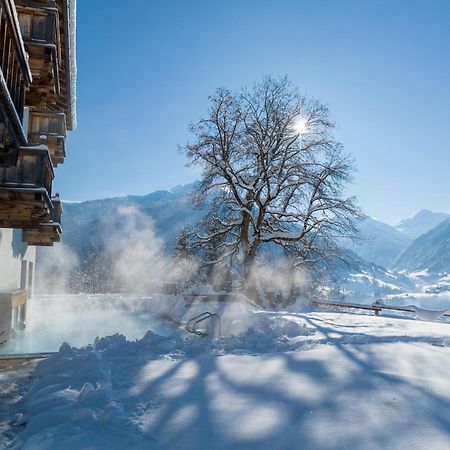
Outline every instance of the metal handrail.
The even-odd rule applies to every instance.
[[[204,332],[197,329],[197,325],[202,322],[208,319],[213,318],[217,320],[218,326],[218,336],[222,335],[221,334],[221,320],[219,315],[215,313],[205,312],[193,317],[187,322],[186,326],[186,330],[190,333],[195,334],[199,336],[207,336],[208,334]]]

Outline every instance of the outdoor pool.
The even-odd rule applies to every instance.
[[[153,300],[152,298],[140,298],[117,295],[57,295],[31,298],[27,304],[26,329],[1,350],[0,354],[19,354],[53,352],[58,350],[63,342],[67,342],[72,346],[81,347],[93,343],[96,337],[103,337],[119,333],[125,335],[128,340],[141,339],[148,330],[164,336],[174,336],[180,333],[179,329],[156,317],[147,311],[145,305]]]

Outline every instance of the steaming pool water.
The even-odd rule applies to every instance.
[[[129,340],[141,339],[148,330],[163,336],[176,336],[181,333],[180,329],[157,316],[154,311],[172,310],[173,298],[162,295],[139,297],[117,294],[101,294],[95,295],[79,294],[77,295],[61,295],[34,297],[27,302],[27,310],[26,329],[0,350],[0,355],[56,352],[64,342],[76,347],[82,347],[93,343],[96,337],[101,337],[122,334]],[[385,304],[395,306],[415,305],[421,308],[433,310],[450,309],[450,300],[447,295],[441,296],[418,294],[412,294],[405,297],[386,299]],[[373,297],[352,299],[353,303],[373,303]],[[401,316],[414,316],[414,314],[401,313]],[[184,301],[180,305],[185,313]],[[170,302],[164,304],[165,300]]]
[[[130,340],[141,339],[148,330],[164,336],[173,336],[181,333],[178,329],[148,312],[145,305],[158,299],[150,297],[144,297],[138,298],[119,295],[62,295],[37,297],[30,299],[27,304],[27,312],[26,329],[15,339],[10,342],[0,353],[5,354],[19,354],[53,352],[58,350],[63,342],[78,347],[85,346],[93,343],[96,337],[103,337],[119,333],[125,335]]]

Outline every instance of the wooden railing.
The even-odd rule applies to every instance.
[[[317,307],[334,307],[346,309],[357,309],[362,310],[373,311],[375,315],[379,315],[380,312],[384,310],[391,311],[406,312],[413,313],[417,313],[418,309],[412,305],[406,306],[394,306],[386,305],[383,303],[375,303],[366,305],[362,304],[341,302],[333,301],[312,301],[310,306]],[[450,312],[443,312],[441,316],[450,317]]]
[[[29,133],[28,137],[30,144],[38,145],[41,141],[41,136],[45,136],[48,138],[64,139],[66,136],[66,118],[64,113],[60,113],[49,111],[34,110],[30,111],[29,126]]]
[[[25,52],[13,1],[9,0],[0,0],[0,65],[2,74],[1,81],[1,88],[3,96],[7,101],[9,108],[13,107],[13,111],[7,111],[10,120],[14,123],[17,129],[17,120],[22,124],[25,99],[25,87],[31,83],[32,77]],[[22,139],[22,144],[25,144]]]
[[[62,232],[60,224],[55,222],[46,222],[39,224],[38,228],[33,229],[29,229],[23,230],[22,238],[25,243],[26,241],[28,245],[35,246],[53,246],[55,243],[60,241],[60,237]]]
[[[0,168],[0,187],[6,187],[28,189],[44,188],[51,197],[52,183],[54,175],[52,164],[47,148],[25,147],[20,149],[17,163],[15,167]]]
[[[49,222],[40,223],[37,228],[24,230],[22,236],[23,241],[27,242],[28,245],[35,246],[53,246],[55,243],[60,241],[62,231],[61,226],[61,218],[63,209],[59,194],[57,194],[51,198],[52,208],[51,217]]]
[[[34,78],[34,82],[27,96],[27,106],[34,107],[46,107],[51,97],[54,100],[53,94],[60,95],[60,89],[59,70],[61,55],[59,33],[59,18],[58,11],[55,4],[51,2],[38,3],[34,1],[26,0],[16,0],[20,26],[26,49],[29,55],[29,63]],[[50,70],[52,73],[51,81],[49,77]]]
[[[56,46],[57,40],[57,35],[58,13],[56,6],[51,6],[51,4],[42,3],[38,3],[28,0],[16,0],[16,5],[19,17],[19,21],[23,39],[26,43],[30,43],[54,45]]]

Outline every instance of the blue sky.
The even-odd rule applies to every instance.
[[[145,194],[196,180],[197,172],[185,167],[186,160],[176,149],[188,140],[187,124],[200,118],[207,109],[207,97],[220,85],[235,89],[251,84],[266,74],[287,75],[302,92],[329,104],[337,129],[337,136],[356,160],[358,170],[351,191],[358,196],[361,205],[368,214],[392,224],[422,208],[450,212],[450,1],[369,0],[184,0],[78,0],[78,129],[70,135],[67,143],[68,159],[56,172],[55,188],[66,200],[83,200],[129,194]]]

